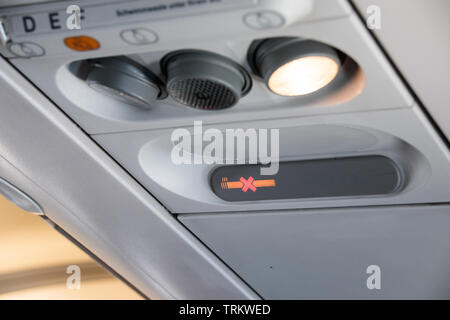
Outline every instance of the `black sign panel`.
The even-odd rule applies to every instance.
[[[383,156],[362,156],[355,157],[283,162],[279,163],[279,172],[274,175],[260,175],[261,165],[235,165],[225,166],[215,169],[211,175],[211,185],[215,194],[222,199],[228,201],[242,201],[315,198],[348,197],[391,194],[401,189],[402,185],[402,177],[398,168],[392,160]]]

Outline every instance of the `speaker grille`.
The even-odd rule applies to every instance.
[[[217,110],[227,108],[233,106],[239,99],[234,92],[224,85],[214,81],[203,79],[197,79],[192,78],[188,79],[178,80],[173,81],[168,84],[168,91],[171,97],[181,103],[198,109],[209,110]]]

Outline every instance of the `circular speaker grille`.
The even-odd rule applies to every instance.
[[[189,78],[190,79],[177,80],[169,82],[167,90],[172,97],[179,102],[195,108],[207,110],[217,110],[227,108],[233,106],[238,101],[239,97],[237,97],[235,93],[226,86],[217,82],[205,79]]]

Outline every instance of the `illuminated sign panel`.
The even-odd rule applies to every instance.
[[[402,186],[402,176],[396,164],[391,160],[383,156],[363,156],[357,157],[281,162],[278,174],[271,176],[260,176],[260,165],[234,165],[219,167],[211,173],[211,185],[214,193],[220,198],[227,201],[243,201],[289,199],[369,196],[390,194],[400,190]]]
[[[247,192],[249,189],[254,192],[258,189],[255,188],[268,187],[272,187],[276,186],[275,180],[273,179],[261,180],[256,180],[251,176],[247,179],[246,179],[242,176],[239,181],[228,181],[228,177],[224,177],[222,178],[221,187],[223,189],[240,189],[244,192]]]

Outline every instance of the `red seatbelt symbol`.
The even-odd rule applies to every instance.
[[[256,187],[253,184],[254,179],[251,175],[247,180],[243,177],[240,178],[240,182],[244,183],[243,184],[242,191],[245,192],[249,189],[254,192],[256,191]]]

